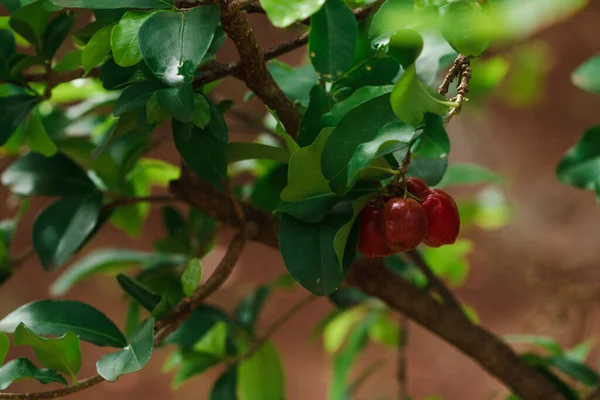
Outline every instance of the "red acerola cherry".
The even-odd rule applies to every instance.
[[[394,253],[386,244],[382,235],[381,226],[380,210],[374,205],[368,205],[360,212],[360,233],[358,251],[366,257],[368,258],[379,257],[385,257]]]
[[[427,233],[427,218],[424,208],[416,201],[409,198],[394,198],[386,203],[381,212],[381,219],[383,236],[388,246],[395,252],[401,252],[410,250],[421,244]]]
[[[414,177],[406,178],[406,185],[408,192],[419,198],[423,197],[424,194],[429,188],[426,183],[422,180],[418,178]]]
[[[446,244],[454,244],[460,229],[460,219],[458,209],[455,202],[450,195],[443,191],[435,189],[431,189],[425,193],[421,203],[427,215],[428,223],[428,231],[424,243],[431,247],[439,247]]]

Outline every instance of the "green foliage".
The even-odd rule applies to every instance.
[[[279,400],[285,397],[285,383],[283,367],[279,354],[277,350],[271,341],[267,341],[251,356],[240,362],[237,373],[237,383],[239,400]],[[244,354],[247,348],[247,343],[241,342],[238,344],[241,354]]]
[[[597,55],[588,60],[576,69],[572,74],[571,79],[574,85],[580,88],[596,94],[600,94],[600,80],[597,78],[600,71],[600,55]]]
[[[489,183],[494,184],[501,184],[505,182],[502,176],[484,167],[478,165],[465,163],[458,163],[449,166],[441,182],[436,185],[436,187],[441,188],[453,185],[462,185],[485,184]]]
[[[154,344],[154,318],[147,318],[131,336],[126,347],[117,352],[108,354],[102,357],[96,364],[97,370],[99,375],[106,380],[113,382],[117,380],[120,376],[136,372],[142,369],[148,362],[152,353]]]
[[[18,126],[26,117],[33,108],[40,100],[39,98],[28,95],[15,95],[13,96],[0,97],[0,146],[2,146],[9,140],[10,136],[14,133]]]
[[[125,8],[139,8],[141,9],[168,8],[172,7],[172,0],[105,0],[101,1],[93,0],[49,0],[54,4],[61,7],[80,8],[108,9]]]
[[[261,0],[260,3],[265,10],[269,19],[274,26],[282,28],[286,27],[297,21],[299,21],[311,16],[314,13],[325,3],[325,0]]]
[[[3,364],[6,357],[8,353],[10,345],[10,342],[8,336],[4,333],[0,333],[0,366]]]
[[[41,369],[36,367],[32,362],[25,358],[20,358],[10,361],[1,367],[0,368],[0,390],[3,390],[9,387],[13,383],[25,379],[35,379],[42,384],[55,383],[60,383],[67,386],[67,382],[64,377],[57,372],[49,369]]]
[[[455,50],[460,53],[467,56],[480,56],[487,48],[491,40],[490,26],[492,22],[481,9],[478,3],[468,0],[460,0],[449,3],[445,6],[440,8],[441,26],[441,32]]]
[[[128,11],[123,16],[117,25],[115,25],[111,33],[111,47],[114,60],[120,67],[128,67],[134,65],[143,60],[138,41],[138,32],[143,24],[153,13],[134,11]]]
[[[69,332],[58,338],[43,338],[37,335],[21,323],[14,332],[14,344],[17,346],[28,346],[32,348],[38,360],[43,366],[63,373],[70,377],[76,383],[76,377],[82,365],[82,360],[79,339],[75,333]]]
[[[0,321],[0,331],[10,333],[14,332],[21,323],[25,324],[29,329],[40,335],[62,336],[70,332],[74,333],[82,340],[101,346],[122,347],[126,345],[125,339],[118,327],[101,312],[89,305],[80,302],[67,300],[43,300],[26,304],[13,311]]]
[[[598,160],[600,156],[600,126],[596,126],[588,129],[577,144],[567,152],[558,165],[556,171],[558,179],[564,183],[569,184],[578,188],[596,191],[597,197],[600,192],[600,181],[598,181],[598,176],[597,169],[599,164]]]
[[[184,294],[187,296],[191,295],[198,287],[202,279],[202,274],[203,268],[200,260],[196,259],[191,259],[181,277],[181,280]]]

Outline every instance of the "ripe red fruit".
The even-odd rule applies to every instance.
[[[460,229],[460,219],[458,209],[452,197],[442,190],[432,189],[425,193],[421,203],[427,215],[428,223],[428,231],[424,243],[431,247],[439,247],[445,244],[454,244]]]
[[[418,178],[414,177],[406,178],[406,185],[408,192],[419,198],[423,197],[424,194],[429,188],[426,183],[422,180]]]
[[[358,251],[366,257],[370,258],[377,257],[385,257],[394,253],[386,244],[382,235],[381,225],[380,210],[374,205],[368,205],[360,212],[360,236],[359,240]]]
[[[401,252],[413,249],[421,243],[427,234],[427,218],[424,208],[416,201],[409,198],[394,198],[386,203],[381,212],[382,230],[385,241],[390,248],[396,252]]]

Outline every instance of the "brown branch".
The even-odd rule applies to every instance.
[[[101,376],[95,374],[95,376],[79,381],[77,385],[73,385],[60,389],[46,391],[33,393],[0,393],[0,399],[11,400],[37,400],[52,399],[60,397],[64,397],[68,395],[82,391],[105,381]]]
[[[417,266],[420,271],[424,274],[427,279],[429,287],[435,291],[443,300],[448,306],[462,313],[462,308],[453,294],[433,272],[420,253],[416,250],[411,250],[411,251],[404,253],[404,256]]]
[[[408,319],[405,315],[400,315],[400,325],[398,341],[397,360],[397,375],[399,400],[409,400],[410,398],[408,394],[407,383],[407,356],[406,356],[409,332],[408,331],[409,328]]]

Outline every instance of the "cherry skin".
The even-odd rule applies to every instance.
[[[395,198],[388,201],[384,206],[381,212],[381,216],[383,236],[388,246],[395,252],[401,252],[413,249],[421,243],[427,234],[427,217],[424,209],[418,202],[410,198]]]
[[[412,194],[417,197],[422,198],[424,194],[429,188],[426,183],[422,180],[418,178],[414,177],[406,178],[406,185],[408,192]]]
[[[393,251],[388,247],[383,238],[381,228],[380,210],[374,205],[368,205],[360,212],[360,233],[358,251],[366,257],[368,258],[381,257],[386,257],[393,254]]]
[[[428,230],[427,235],[424,240],[425,244],[431,247],[439,247],[446,244],[454,244],[460,229],[460,219],[458,209],[452,197],[444,191],[435,189],[431,189],[425,193],[421,203],[427,215],[428,223]]]

